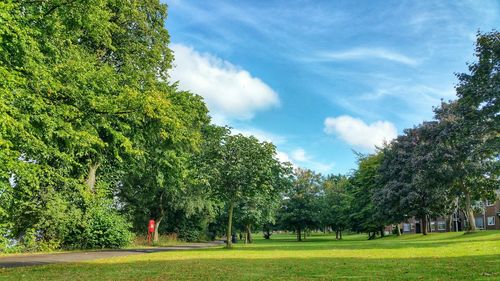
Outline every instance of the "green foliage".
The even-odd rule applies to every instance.
[[[358,164],[358,168],[350,180],[351,184],[351,188],[350,191],[352,198],[350,221],[350,228],[355,231],[362,232],[374,233],[381,230],[386,224],[385,219],[380,213],[373,200],[374,193],[381,187],[379,183],[379,171],[380,163],[383,157],[382,153],[365,156],[359,155]]]
[[[117,189],[120,200],[124,205],[124,210],[130,214],[134,219],[136,230],[143,229],[149,219],[154,219],[159,225],[169,212],[175,212],[182,209],[189,213],[195,213],[202,202],[195,186],[191,182],[192,159],[199,150],[202,135],[201,130],[208,122],[207,110],[203,102],[199,97],[186,92],[180,92],[173,88],[166,88],[169,92],[159,93],[150,106],[154,106],[155,115],[147,117],[143,122],[133,129],[135,133],[134,143],[144,152],[140,155],[131,157],[121,169],[126,170]]]
[[[452,176],[453,170],[448,164],[448,154],[441,141],[442,128],[438,122],[425,122],[418,127],[405,130],[405,134],[392,141],[384,150],[380,175],[380,183],[383,185],[375,195],[379,208],[385,209],[384,216],[391,223],[398,223],[412,216],[424,220],[424,226],[429,218],[447,215],[454,199],[451,192]],[[423,227],[423,233],[427,235],[427,228]]]
[[[444,144],[449,156],[448,160],[453,170],[453,191],[465,204],[465,209],[468,214],[470,230],[475,230],[472,207],[472,201],[477,200],[483,200],[494,196],[494,191],[499,185],[500,165],[498,161],[500,153],[500,136],[499,132],[500,124],[500,104],[498,100],[500,89],[500,34],[497,30],[492,32],[477,35],[476,52],[477,61],[469,65],[469,73],[458,74],[459,81],[457,88],[457,100],[449,102],[443,102],[440,107],[435,109],[436,117],[443,128]]]
[[[295,177],[292,186],[285,195],[282,205],[279,211],[279,223],[282,228],[296,231],[298,241],[302,241],[302,234],[308,229],[314,229],[320,225],[321,197],[321,176],[309,170],[296,169],[294,173]]]
[[[82,225],[84,228],[79,237],[75,237],[77,240],[76,244],[81,248],[119,248],[127,245],[131,242],[132,236],[130,230],[130,224],[127,222],[109,205],[99,203],[90,205],[82,219],[84,223]]]
[[[404,133],[376,154],[360,158],[358,168],[351,177],[322,177],[310,171],[298,170],[292,180],[290,166],[276,160],[276,146],[241,135],[231,135],[229,128],[211,125],[207,107],[200,96],[179,90],[168,76],[173,60],[169,35],[164,26],[168,8],[158,0],[34,1],[0,1],[0,174],[0,249],[11,251],[34,251],[64,248],[83,248],[122,247],[129,242],[131,225],[137,233],[144,233],[147,220],[156,219],[155,239],[164,231],[190,242],[221,234],[221,219],[227,220],[226,236],[231,236],[233,212],[236,227],[250,235],[251,229],[274,224],[278,212],[282,228],[296,230],[300,241],[303,231],[324,227],[339,231],[349,227],[355,231],[376,232],[387,224],[399,222],[410,216],[424,218],[446,214],[454,198],[462,199],[471,216],[473,200],[490,198],[499,183],[499,147],[500,37],[497,31],[478,35],[476,49],[477,61],[469,65],[469,73],[458,75],[457,100],[435,109],[437,122],[426,122]]]
[[[4,234],[11,240],[30,241],[26,248],[32,248],[31,242],[46,243],[53,247],[116,247],[124,244],[126,233],[123,221],[111,207],[107,207],[108,214],[87,202],[99,201],[104,205],[125,172],[124,159],[144,154],[136,138],[136,129],[146,126],[145,119],[161,122],[160,130],[180,121],[171,117],[173,111],[182,113],[185,105],[176,98],[165,98],[173,89],[167,85],[167,69],[171,68],[172,54],[168,47],[169,37],[164,25],[166,6],[156,1],[84,1],[68,2],[55,0],[38,2],[26,1],[3,1],[0,5],[0,74],[5,78],[0,81],[0,200],[0,226],[9,228]],[[84,243],[85,235],[91,235],[92,239]],[[108,234],[102,230],[105,226],[112,229]],[[179,130],[184,139],[192,137]],[[89,225],[83,225],[80,221],[88,221]],[[183,115],[182,120],[192,121]],[[76,236],[69,239],[70,232]]]
[[[332,230],[340,232],[348,228],[350,222],[349,218],[351,210],[350,206],[351,206],[352,197],[349,192],[350,186],[349,179],[345,176],[340,175],[336,176],[331,175],[324,179],[322,183],[323,193],[320,212],[321,216],[321,222],[322,226],[331,228]]]
[[[232,232],[232,220],[234,208],[242,204],[247,208],[247,218],[252,220],[257,219],[254,215],[261,217],[260,211],[256,211],[256,206],[261,202],[269,201],[269,199],[279,197],[283,189],[287,170],[276,158],[276,149],[273,144],[265,142],[259,142],[254,136],[246,137],[240,134],[238,135],[222,135],[221,141],[212,149],[214,154],[220,156],[210,163],[215,166],[217,173],[213,173],[213,194],[226,204],[228,212],[228,223],[226,236],[231,238]],[[227,239],[228,248],[231,246],[230,239]]]

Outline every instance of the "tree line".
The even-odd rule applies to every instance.
[[[154,240],[158,240],[159,232],[176,232],[184,240],[196,240],[212,238],[221,232],[212,222],[225,214],[227,233],[232,233],[234,216],[249,229],[257,221],[272,221],[272,209],[262,212],[262,206],[275,206],[282,188],[288,181],[289,167],[277,160],[275,145],[250,137],[231,134],[229,128],[212,125],[204,100],[196,94],[179,90],[168,74],[173,64],[173,54],[169,47],[169,35],[164,26],[168,8],[158,1],[63,1],[46,1],[1,1],[0,6],[0,171],[0,249],[40,250],[62,248],[122,247],[130,241],[132,233],[144,233],[149,219],[156,221]]]
[[[475,202],[488,200],[492,202],[498,199],[496,192],[500,189],[499,179],[500,139],[500,32],[493,31],[489,33],[478,33],[475,53],[477,61],[469,64],[469,73],[457,74],[459,82],[456,86],[457,100],[443,102],[434,109],[434,119],[404,130],[403,134],[379,148],[371,155],[358,154],[358,167],[349,176],[331,176],[324,178],[309,171],[298,171],[292,192],[285,197],[281,209],[281,227],[296,231],[299,240],[304,229],[321,229],[328,228],[337,232],[347,229],[358,232],[366,232],[372,240],[379,232],[383,237],[385,226],[396,225],[396,234],[400,234],[399,224],[412,218],[422,221],[422,234],[427,235],[430,218],[449,217],[459,208],[467,216],[467,231],[475,231]]]
[[[447,211],[454,198],[464,198],[467,203],[490,195],[498,181],[498,32],[478,36],[478,62],[470,66],[471,74],[459,76],[458,101],[446,103],[436,110],[436,120],[409,130],[374,155],[361,157],[358,169],[350,176],[323,176],[277,161],[275,145],[251,137],[232,134],[230,128],[213,125],[205,103],[199,95],[178,89],[177,84],[168,77],[174,61],[174,55],[168,46],[170,38],[164,26],[168,8],[157,0],[137,1],[100,0],[96,1],[7,1],[0,2],[0,163],[0,251],[119,247],[128,244],[134,234],[145,234],[149,219],[155,219],[154,241],[163,233],[176,233],[185,241],[206,240],[224,236],[230,248],[233,234],[240,233],[246,242],[252,242],[252,231],[262,230],[268,239],[275,228],[295,230],[299,239],[310,230],[321,226],[336,231],[340,238],[344,229],[371,232],[410,215],[423,218]],[[407,198],[404,204],[397,198]]]

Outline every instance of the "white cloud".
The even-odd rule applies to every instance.
[[[257,77],[253,77],[248,71],[239,68],[229,62],[209,54],[200,54],[192,48],[179,44],[172,44],[171,47],[174,51],[175,57],[175,66],[171,74],[172,79],[179,82],[180,88],[203,96],[210,111],[216,116],[218,120],[225,120],[233,118],[238,119],[249,119],[253,117],[256,111],[263,110],[279,105],[279,99],[277,93],[261,80]]]
[[[315,162],[311,162],[309,165],[310,168],[315,171],[325,175],[328,174],[332,173],[332,169],[334,168],[335,164],[333,163],[327,163]]]
[[[317,161],[316,161],[309,155],[307,153],[304,149],[300,148],[297,148],[291,152],[291,157],[293,161],[300,164],[301,165],[295,165],[296,167],[298,166],[302,166],[323,174],[327,174],[332,172],[332,170],[335,165],[334,163],[325,163]],[[289,157],[288,155],[285,156]]]
[[[263,141],[271,142],[276,145],[282,144],[286,142],[286,138],[283,136],[277,135],[269,132],[254,128],[244,128],[242,129],[232,128],[231,131],[234,134],[241,134],[247,136],[253,136],[257,138],[258,140]]]
[[[386,121],[377,121],[368,125],[363,120],[346,115],[343,115],[338,117],[330,117],[325,119],[324,124],[324,131],[328,134],[334,134],[341,138],[342,140],[355,147],[372,150],[377,146],[382,145],[384,141],[389,141],[396,137],[397,137],[397,130],[393,123]]]
[[[412,58],[402,54],[381,48],[355,48],[350,50],[335,52],[326,52],[320,53],[320,58],[328,60],[355,60],[370,59],[370,58],[387,60],[408,65],[413,66],[417,65],[418,61]]]
[[[305,150],[301,148],[292,151],[292,158],[297,161],[304,162],[309,160],[309,158],[306,154]]]
[[[287,153],[281,151],[277,151],[276,156],[277,159],[282,162],[288,162],[293,164],[293,162]]]

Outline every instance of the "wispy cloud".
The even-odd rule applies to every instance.
[[[354,48],[349,50],[341,51],[336,51],[322,52],[318,53],[318,58],[321,60],[341,61],[344,60],[362,60],[371,59],[386,60],[403,64],[411,66],[415,66],[419,64],[418,60],[408,56],[387,49],[381,48]]]
[[[361,3],[350,1],[306,1],[302,0],[282,1],[229,1],[165,0],[169,5],[169,17],[166,24],[173,42],[193,47],[187,61],[192,62],[193,53],[202,59],[202,63],[194,63],[187,69],[176,51],[178,69],[183,67],[181,85],[205,97],[214,121],[218,124],[229,124],[243,133],[255,135],[262,140],[269,140],[279,145],[280,155],[304,167],[325,170],[331,167],[330,160],[335,161],[335,171],[346,171],[353,166],[355,161],[344,145],[326,146],[317,144],[318,138],[310,136],[317,134],[331,142],[334,135],[335,143],[351,141],[351,146],[370,150],[377,141],[377,132],[394,133],[395,129],[384,129],[383,123],[402,129],[432,118],[432,106],[439,105],[440,99],[453,99],[456,77],[452,74],[467,71],[465,62],[473,60],[473,46],[477,30],[488,31],[499,26],[499,0],[413,1],[368,1]],[[340,121],[325,136],[322,125],[329,112],[334,112],[333,119],[345,115],[360,122],[350,121],[351,129],[341,130]],[[246,73],[252,85],[262,85],[260,92],[251,91],[241,86],[238,73]],[[270,129],[277,127],[274,122],[283,122],[277,131],[261,131],[256,128]],[[358,136],[350,136],[357,127]],[[232,67],[227,67],[224,57]],[[279,110],[272,110],[281,103]]]

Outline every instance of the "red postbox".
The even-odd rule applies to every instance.
[[[155,230],[155,221],[152,219],[151,219],[148,224],[148,237],[147,235],[148,243],[152,242],[151,241],[151,235]]]
[[[153,233],[155,229],[155,221],[151,219],[149,222],[148,227],[148,231],[149,233]]]

